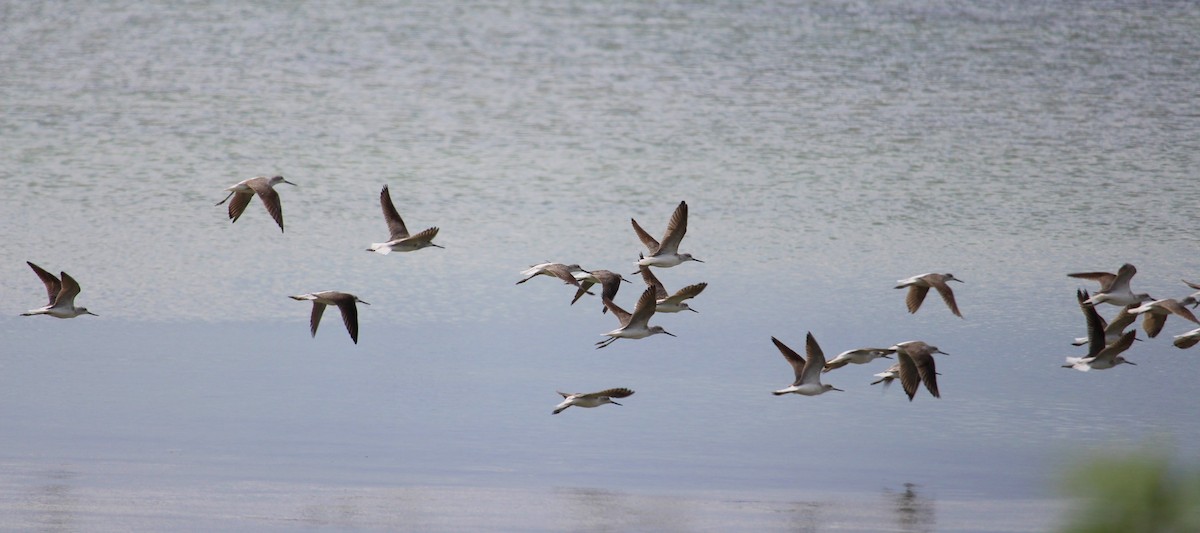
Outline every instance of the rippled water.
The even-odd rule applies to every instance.
[[[878,504],[907,489],[930,501],[932,518],[900,529],[1038,530],[1056,522],[1056,474],[1081,450],[1166,441],[1184,458],[1200,453],[1200,416],[1185,407],[1197,358],[1168,341],[1188,327],[1172,318],[1161,337],[1138,343],[1128,354],[1139,366],[1084,374],[1057,369],[1083,325],[1066,272],[1138,265],[1137,288],[1162,298],[1188,294],[1178,279],[1199,279],[1195,170],[1200,149],[1200,9],[1191,4],[876,2],[739,3],[531,2],[336,6],[322,3],[237,5],[203,1],[162,5],[16,3],[0,6],[0,255],[0,339],[2,507],[31,527],[50,527],[63,515],[27,502],[46,487],[80,496],[65,530],[111,530],[128,511],[153,529],[177,525],[112,504],[138,486],[151,485],[166,511],[189,517],[232,507],[220,528],[284,527],[311,510],[333,527],[367,529],[479,528],[475,518],[444,509],[457,491],[489,491],[483,515],[515,529],[604,529],[586,513],[507,515],[512,502],[553,501],[549,509],[569,509],[576,497],[544,492],[558,486],[623,498],[681,498],[769,528],[893,524],[819,494],[850,493]],[[691,206],[686,249],[705,261],[660,272],[669,289],[707,280],[695,314],[654,318],[680,337],[622,341],[599,353],[590,346],[616,324],[591,298],[569,308],[570,291],[542,278],[514,288],[519,269],[547,259],[630,272],[639,247],[629,217],[658,235],[680,199]],[[826,378],[847,392],[814,398],[774,398],[767,393],[791,381],[787,366],[767,340],[773,335],[798,348],[811,330],[828,352],[919,338],[941,346],[942,400],[868,387],[874,367],[843,368]],[[85,288],[78,301],[102,316],[66,321],[15,316],[44,297],[25,260],[73,274]],[[256,201],[236,225],[215,205],[226,186],[255,175],[276,173],[300,185],[281,188],[287,232],[281,234]],[[384,236],[377,191],[386,183],[410,229],[439,225],[444,249],[381,257],[362,250]],[[310,340],[307,306],[285,296],[323,289],[349,290],[365,299],[360,344],[351,345],[334,317]],[[954,271],[964,320],[951,316],[935,297],[909,316],[893,280],[928,271]],[[560,389],[595,389],[634,387],[626,406],[549,415]],[[425,490],[432,522],[406,521],[375,507],[405,490]],[[620,529],[691,529],[718,520],[680,521],[690,503]],[[369,502],[313,511],[303,501],[339,487]],[[797,522],[758,522],[780,501],[819,505]],[[270,487],[262,505],[242,508],[217,493],[256,494],[257,483]],[[986,507],[1037,501],[1022,521]],[[626,285],[617,301],[632,307],[637,285]],[[761,512],[714,502],[759,501]]]

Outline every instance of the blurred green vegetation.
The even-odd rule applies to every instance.
[[[1151,449],[1097,456],[1073,469],[1067,477],[1064,487],[1068,495],[1077,502],[1062,531],[1069,533],[1119,533],[1200,532],[1200,471],[1193,457],[1186,463],[1172,462],[1168,453]]]

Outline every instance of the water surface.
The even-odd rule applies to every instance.
[[[1138,265],[1137,290],[1182,298],[1200,271],[1196,250],[1200,10],[1191,4],[876,2],[739,3],[529,2],[336,7],[319,3],[236,6],[204,1],[178,5],[14,4],[0,8],[0,184],[0,294],[6,310],[0,318],[0,513],[16,528],[86,531],[123,529],[287,529],[302,526],[368,530],[504,529],[657,530],[799,529],[1035,531],[1061,522],[1058,474],[1089,451],[1164,442],[1185,459],[1200,453],[1200,415],[1184,407],[1197,358],[1168,342],[1189,327],[1171,318],[1164,333],[1129,350],[1137,366],[1084,374],[1058,368],[1084,326],[1068,272]],[[593,297],[568,307],[571,291],[548,279],[513,286],[527,264],[553,259],[629,273],[640,247],[628,218],[659,235],[680,199],[691,206],[686,249],[705,261],[658,272],[669,290],[706,280],[695,314],[655,317],[673,334],[592,350],[592,343],[617,325]],[[940,346],[941,400],[867,385],[887,364],[845,368],[826,377],[845,392],[810,398],[770,396],[792,378],[770,335],[799,348],[808,330],[832,353],[919,338]],[[85,288],[78,301],[100,315],[65,321],[15,316],[44,298],[25,260],[75,276]],[[281,233],[256,201],[235,225],[218,206],[224,187],[254,175],[277,173],[300,185],[281,188],[287,232]],[[377,194],[386,183],[410,229],[439,225],[441,249],[381,257],[362,250],[385,235]],[[365,300],[359,345],[352,344],[333,314],[310,339],[307,306],[285,296],[324,289],[351,291]],[[951,315],[935,297],[910,316],[893,281],[927,271],[954,272],[964,320]],[[615,387],[637,390],[622,406],[549,414],[561,391]],[[637,284],[623,287],[617,302],[631,308]]]

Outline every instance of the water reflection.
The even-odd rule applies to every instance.
[[[565,500],[565,509],[573,530],[600,531],[625,531],[634,530],[665,531],[686,530],[690,515],[683,506],[665,505],[648,497],[594,488],[567,488],[560,491]]]
[[[813,501],[786,501],[654,496],[591,488],[563,488],[556,491],[562,502],[562,528],[577,531],[693,531],[698,529],[719,530],[757,530],[815,532],[832,522],[862,520],[862,516],[851,516],[825,502]]]
[[[73,480],[77,477],[77,473],[64,469],[54,469],[45,473],[46,481],[31,487],[31,507],[35,511],[37,519],[42,531],[71,531],[76,530],[75,524],[79,508],[79,498],[76,494]]]
[[[920,496],[915,489],[918,485],[911,483],[905,483],[903,492],[897,493],[885,488],[885,498],[891,501],[896,522],[901,531],[910,532],[930,532],[936,530],[936,513],[933,501]]]

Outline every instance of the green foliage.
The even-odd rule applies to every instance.
[[[1071,497],[1080,499],[1076,508],[1063,531],[1069,533],[1168,533],[1200,532],[1200,471],[1193,465],[1185,467],[1171,462],[1165,454],[1148,451],[1134,451],[1128,454],[1103,456],[1092,460],[1073,471],[1067,478],[1066,488]]]

